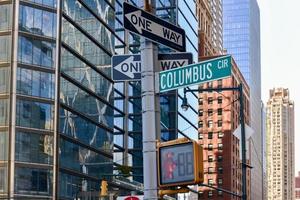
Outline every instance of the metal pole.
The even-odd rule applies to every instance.
[[[144,187],[144,200],[158,200],[157,176],[156,140],[160,138],[160,114],[159,95],[155,95],[155,73],[158,69],[157,60],[157,46],[153,43],[146,39],[142,37],[141,46],[141,72],[142,110],[142,126],[143,148],[143,165]],[[155,4],[155,0],[144,0],[146,11],[152,11]]]
[[[246,153],[246,143],[245,126],[244,111],[243,92],[243,88],[242,83],[240,83],[239,87],[239,91],[240,109],[240,115],[241,133],[241,139],[242,157],[242,200],[247,200],[247,172]]]

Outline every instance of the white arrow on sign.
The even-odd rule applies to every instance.
[[[134,61],[134,56],[131,56],[129,57],[114,67],[114,69],[115,69],[121,73],[133,79],[135,73],[140,73],[141,71],[141,61]]]
[[[142,11],[141,10],[137,10],[139,11],[132,12],[125,15],[125,16],[134,26],[137,31],[138,31],[141,35],[143,30],[144,31],[150,32],[163,38],[166,39],[171,42],[175,43],[179,45],[182,45],[183,41],[182,35],[177,33],[172,30],[158,24],[143,17],[142,15]]]

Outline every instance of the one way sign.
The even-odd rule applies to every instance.
[[[185,39],[185,31],[177,26],[174,25],[155,16],[141,9],[124,2],[123,5],[124,21],[124,25],[125,29],[145,37],[151,40],[162,44],[179,51],[184,52],[186,48]]]
[[[112,72],[113,80],[116,81],[123,81],[130,80],[128,81],[140,80],[141,78],[141,58],[140,54],[129,54],[127,55],[116,55],[112,57]],[[172,69],[192,64],[193,60],[193,56],[192,53],[170,53],[168,54],[158,54],[158,63],[161,71]]]

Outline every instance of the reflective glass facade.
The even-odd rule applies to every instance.
[[[115,108],[113,104],[113,83],[111,79],[110,68],[111,57],[115,52],[115,44],[119,39],[114,32],[115,22],[115,6],[113,1],[101,0],[78,1],[74,0],[20,0],[15,6],[9,1],[0,0],[0,150],[0,198],[4,197],[36,199],[71,199],[83,197],[95,192],[94,196],[99,196],[101,179],[105,179],[113,186],[113,150],[114,114],[125,115],[122,111]]]
[[[262,199],[263,189],[263,159],[262,148],[263,134],[261,123],[261,72],[260,49],[260,11],[256,0],[223,0],[223,28],[224,32],[223,35],[224,49],[226,49],[229,54],[232,54],[239,68],[246,80],[250,88],[251,127],[254,131],[251,141],[251,164],[253,168],[251,171],[251,191],[256,191],[251,193],[251,199]]]

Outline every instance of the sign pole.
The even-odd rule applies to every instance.
[[[160,115],[159,94],[155,94],[155,73],[158,69],[157,60],[158,50],[156,45],[143,37],[142,36],[141,49],[141,75],[142,117],[142,127],[143,149],[143,166],[144,188],[144,200],[158,200],[157,174],[157,160],[156,143],[160,136]],[[150,11],[155,5],[155,0],[144,0],[146,11]]]

